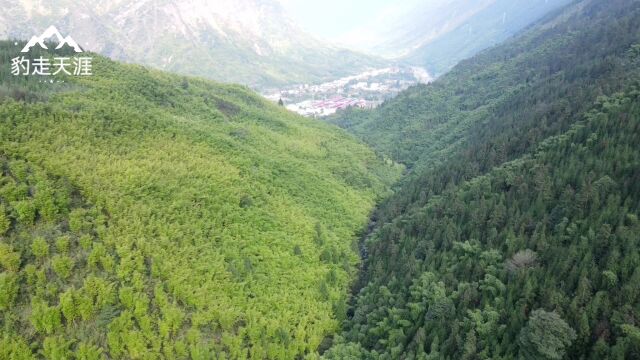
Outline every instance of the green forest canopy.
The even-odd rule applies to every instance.
[[[392,193],[387,191],[401,170],[339,130],[290,113],[255,96],[245,88],[179,77],[94,57],[96,76],[80,79],[66,76],[52,87],[33,77],[13,77],[0,67],[0,305],[1,319],[0,358],[252,358],[315,358],[318,348],[326,359],[627,359],[640,358],[640,73],[640,2],[628,0],[583,0],[544,20],[518,37],[466,61],[431,85],[413,87],[374,111],[348,110],[331,119],[384,154],[407,165],[410,171]],[[347,304],[347,290],[358,262],[356,233],[366,222],[373,203],[388,194],[374,215],[354,298]],[[0,58],[5,65],[17,50],[12,43],[0,42]],[[342,331],[329,340],[342,321]]]
[[[640,83],[640,2],[622,0],[606,1],[580,1],[508,42],[464,62],[431,85],[412,88],[373,111],[350,110],[337,115],[335,121],[376,148],[411,167],[410,174],[396,186],[396,192],[381,204],[375,215],[376,223],[366,241],[367,257],[344,329],[324,356],[329,359],[628,359],[640,358],[640,222]]]
[[[363,227],[376,200],[385,193],[402,169],[375,156],[373,152],[339,129],[291,113],[260,98],[246,88],[171,75],[132,65],[122,65],[93,54],[93,76],[55,78],[65,83],[43,84],[37,76],[14,77],[2,66],[0,98],[0,359],[44,358],[53,359],[145,358],[253,358],[291,359],[315,351],[325,336],[336,330],[346,310],[345,298],[358,261],[355,234]],[[20,49],[12,43],[2,42],[0,55],[4,66]]]

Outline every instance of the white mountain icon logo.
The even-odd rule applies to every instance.
[[[81,48],[70,36],[63,37],[60,33],[55,26],[50,26],[39,36],[33,36],[21,51],[23,53],[28,52],[31,48],[37,44],[44,49],[48,49],[44,41],[54,36],[57,38],[58,46],[54,49],[61,49],[65,44],[73,48],[76,53],[80,53],[84,51]]]

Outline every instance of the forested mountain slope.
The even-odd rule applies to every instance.
[[[343,335],[326,355],[330,358],[437,359],[512,359],[522,355],[525,359],[636,359],[640,354],[640,221],[640,104],[640,84],[621,94],[601,98],[587,115],[564,134],[547,140],[532,154],[508,163],[429,200],[424,207],[401,216],[379,228],[368,243],[368,283],[358,295],[355,309]]]
[[[633,56],[640,43],[640,2],[627,0],[615,0],[604,3],[599,1],[582,1],[567,9],[556,17],[539,24],[530,31],[500,46],[465,61],[432,84],[413,87],[373,111],[350,109],[330,120],[358,136],[377,150],[414,170],[399,189],[399,193],[390,200],[395,206],[383,206],[381,211],[391,211],[390,217],[400,214],[408,204],[423,204],[424,200],[450,186],[484,173],[503,162],[515,159],[531,150],[543,139],[563,132],[585,111],[589,109],[596,97],[622,90],[633,78],[628,73],[638,68]]]
[[[430,85],[413,88],[374,111],[349,110],[335,120],[379,150],[412,167],[396,193],[380,206],[373,231],[366,239],[367,256],[357,295],[342,335],[335,338],[326,358],[383,359],[631,359],[640,358],[640,246],[638,217],[640,209],[640,91],[638,86],[640,58],[640,2],[628,0],[578,2],[553,18],[546,19],[521,36],[458,65],[453,71]]]
[[[93,54],[93,77],[57,76],[65,83],[43,83],[38,76],[12,76],[6,66],[24,44],[0,43],[0,358],[96,359],[215,358],[291,359],[314,351],[325,336],[336,329],[345,312],[345,301],[358,259],[354,242],[376,200],[398,176],[398,168],[384,163],[367,148],[339,129],[295,115],[266,101],[244,87],[218,84],[120,64]]]

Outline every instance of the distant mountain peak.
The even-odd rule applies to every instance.
[[[48,49],[45,43],[46,40],[55,37],[57,40],[58,44],[55,49],[61,49],[65,44],[73,48],[75,52],[79,53],[83,51],[77,43],[69,36],[63,37],[56,27],[52,25],[47,28],[40,36],[32,36],[29,41],[21,51],[21,52],[25,53],[29,51],[33,46],[38,45],[44,49]]]
[[[304,32],[290,17],[277,0],[92,0],[71,5],[71,0],[50,0],[44,3],[0,0],[3,9],[11,9],[0,14],[0,37],[29,40],[25,51],[34,46],[53,48],[49,42],[68,44],[78,51],[90,51],[128,62],[135,62],[182,74],[200,76],[226,82],[235,82],[263,89],[299,83],[319,83],[362,72],[370,68],[387,66],[389,61],[337,48],[323,42]],[[84,48],[75,47],[65,31],[71,34]],[[53,26],[40,35],[41,31],[52,24],[63,27],[61,35]],[[6,19],[5,13],[12,13],[12,20]]]

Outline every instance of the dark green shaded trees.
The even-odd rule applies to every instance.
[[[576,2],[557,18],[549,18],[513,40],[468,60],[432,84],[411,89],[373,111],[344,111],[335,121],[394,158],[411,166],[408,175],[375,214],[376,225],[365,241],[367,260],[341,336],[336,338],[335,349],[359,349],[365,359],[462,359],[513,359],[525,354],[575,359],[626,359],[640,356],[630,331],[640,317],[639,257],[640,170],[640,92],[638,83],[640,63],[633,49],[640,41],[640,3],[633,1],[586,1]],[[535,335],[531,314],[540,308],[560,316],[553,339]],[[416,302],[414,287],[426,278],[441,286],[441,295]],[[336,359],[330,349],[325,357]]]

